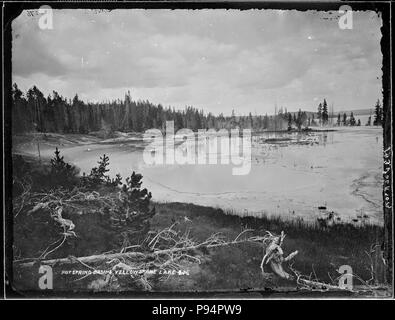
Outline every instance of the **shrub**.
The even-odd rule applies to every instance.
[[[149,220],[155,213],[155,207],[151,207],[151,200],[152,196],[151,192],[148,192],[146,188],[141,189],[142,179],[142,174],[137,174],[133,171],[132,175],[126,179],[126,183],[122,186],[121,193],[121,203],[116,212],[121,218],[125,220],[127,226],[136,234],[145,234],[149,229]]]
[[[49,177],[50,186],[61,186],[67,188],[75,186],[78,180],[77,175],[78,175],[78,171],[76,167],[64,161],[63,156],[60,156],[60,152],[56,146],[55,155],[51,160],[51,166],[50,170]]]
[[[104,154],[98,162],[98,167],[92,168],[90,173],[87,177],[84,172],[82,179],[82,185],[88,187],[93,187],[101,185],[112,186],[117,186],[121,184],[122,177],[118,173],[115,179],[111,179],[106,173],[110,170],[107,168],[109,164],[109,157]]]

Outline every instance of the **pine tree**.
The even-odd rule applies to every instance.
[[[302,114],[301,109],[299,109],[296,122],[298,129],[299,130],[301,130],[302,122]]]
[[[12,87],[12,97],[13,101],[17,101],[22,98],[23,94],[21,90],[18,87],[16,83],[14,83]]]
[[[249,112],[249,128],[251,128],[252,130],[253,126],[253,118],[251,112]]]
[[[235,128],[236,124],[236,118],[234,109],[232,109],[231,118],[231,122],[230,124],[231,128]]]
[[[33,116],[29,107],[27,101],[24,97],[22,91],[18,87],[15,82],[12,88],[12,128],[13,132],[22,132],[31,131],[33,128],[32,124],[32,120]]]
[[[288,131],[292,130],[292,117],[291,113],[288,113]]]
[[[132,233],[146,235],[150,225],[149,220],[155,213],[155,207],[151,207],[151,201],[152,196],[151,192],[148,192],[146,188],[141,189],[142,181],[142,174],[137,174],[133,171],[132,175],[126,179],[126,183],[122,186],[121,193],[121,199],[122,203],[116,214],[125,219],[129,229],[132,228]]]
[[[313,126],[315,126],[316,125],[315,120],[314,114],[313,112],[311,116],[311,120],[310,124]]]
[[[56,146],[55,155],[50,161],[51,165],[49,177],[49,185],[54,186],[53,185],[67,187],[65,188],[71,187],[76,180],[76,177],[79,171],[75,167],[64,161],[64,157],[60,156],[60,152]]]
[[[322,120],[323,124],[327,124],[328,122],[329,117],[328,113],[328,109],[326,100],[324,98],[324,101],[322,107]]]
[[[379,99],[377,101],[375,107],[375,112],[374,117],[375,115],[373,125],[377,126],[382,125],[382,110]]]
[[[323,104],[319,103],[317,115],[317,119],[319,120],[319,124],[323,123],[322,122],[322,105]]]
[[[105,174],[110,171],[108,170],[109,162],[109,157],[104,154],[98,162],[98,166],[91,169],[90,173],[87,177],[84,173],[82,180],[82,185],[86,187],[97,187],[101,185],[107,185],[118,186],[121,182],[122,178],[118,173],[115,179],[111,179],[109,175]]]
[[[47,102],[42,92],[35,86],[34,86],[30,89],[29,89],[26,96],[27,96],[28,103],[30,107],[33,111],[33,125],[37,131],[42,132],[46,132],[45,121],[44,116],[45,118],[45,114],[44,110],[46,109],[46,104]]]
[[[263,119],[264,124],[264,128],[267,129],[268,129],[269,125],[269,118],[267,114],[267,112],[264,117],[264,121]]]
[[[355,118],[354,117],[353,112],[351,112],[350,117],[350,124],[351,126],[355,126],[356,122]]]

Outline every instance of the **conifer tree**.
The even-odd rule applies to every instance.
[[[325,99],[324,100],[324,101],[322,105],[322,120],[323,124],[327,124],[328,122],[329,117],[327,103]]]
[[[318,119],[320,125],[322,122],[322,105],[323,104],[319,103],[317,115],[317,119]]]
[[[373,125],[377,126],[382,125],[382,110],[379,99],[377,101],[375,106],[375,110],[374,119]]]
[[[292,117],[291,113],[288,113],[288,130],[290,131],[292,128]]]

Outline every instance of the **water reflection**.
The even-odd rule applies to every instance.
[[[121,173],[125,178],[134,170],[143,174],[144,186],[151,191],[156,201],[176,201],[218,207],[251,214],[287,215],[291,212],[292,216],[315,220],[318,206],[325,204],[331,211],[337,212],[343,221],[362,212],[369,215],[371,221],[381,221],[382,213],[375,204],[382,204],[382,177],[381,173],[382,159],[382,130],[375,128],[354,128],[345,130],[322,132],[264,132],[253,135],[251,141],[251,173],[239,177],[232,175],[233,164],[222,164],[220,154],[213,154],[218,160],[216,164],[198,165],[200,164],[148,165],[143,161],[141,142],[125,142],[125,148],[113,145],[88,146],[93,150],[82,153],[80,148],[74,148],[66,153],[74,163],[86,172],[95,165],[99,156],[104,152],[110,156],[110,174]],[[204,148],[202,144],[198,143],[195,149]]]
[[[328,143],[334,144],[334,132],[264,132],[253,135],[253,141],[254,146],[265,144],[269,144],[286,147],[290,145],[310,145],[312,146],[317,145],[321,145],[326,146],[327,142]],[[329,139],[330,142],[328,142],[328,137]]]

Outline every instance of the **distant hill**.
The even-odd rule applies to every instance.
[[[354,116],[371,115],[373,116],[374,114],[374,108],[369,108],[371,109],[362,109],[344,110],[336,110],[336,108],[333,112],[333,117],[337,117],[337,116],[339,112],[342,116],[345,112],[348,116],[352,111],[354,115]],[[307,111],[306,111],[305,111],[307,115],[311,117],[313,113],[316,118],[317,112]],[[290,112],[292,115],[295,114],[297,115],[297,112]]]
[[[343,110],[339,110],[335,109],[333,112],[333,117],[337,117],[338,113],[341,113],[342,116],[344,112],[345,113],[349,116],[352,111],[354,115],[354,116],[371,115],[373,116],[374,114],[374,108],[369,108],[371,109],[363,109]],[[314,117],[316,117],[317,116],[317,112],[301,110],[303,112],[305,112],[308,117],[311,117],[314,113]],[[290,112],[293,117],[294,113],[296,116],[298,113],[298,111],[290,111],[289,114]],[[273,114],[270,114],[270,116],[273,116]]]
[[[334,113],[336,114],[340,112],[341,114],[346,113],[348,116],[352,111],[354,115],[374,115],[374,108],[369,108],[371,109],[362,109],[348,110],[342,111],[344,110],[335,111]]]

